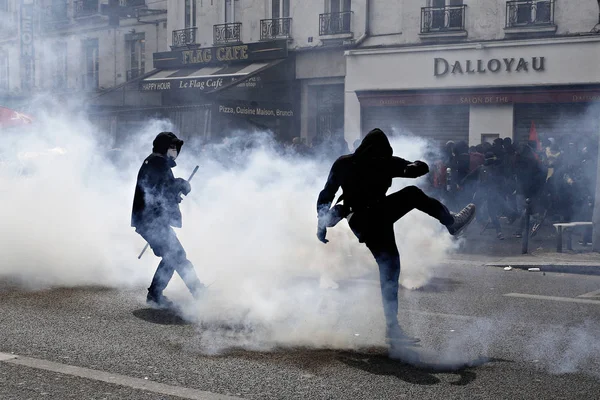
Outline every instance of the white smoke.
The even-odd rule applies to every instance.
[[[174,173],[186,179],[196,163],[201,167],[192,184],[193,191],[182,203],[184,226],[177,232],[201,280],[211,286],[204,301],[191,311],[196,321],[251,325],[269,332],[261,339],[270,344],[297,344],[344,347],[356,342],[382,340],[382,332],[354,335],[367,326],[377,330],[383,324],[376,264],[366,247],[358,242],[344,221],[327,233],[331,242],[324,246],[316,239],[316,198],[326,179],[331,163],[283,156],[276,152],[267,135],[261,135],[258,146],[244,150],[234,142],[201,152],[190,143],[185,145]],[[4,164],[0,177],[3,190],[3,206],[0,212],[4,227],[0,250],[4,257],[0,269],[0,278],[9,278],[31,288],[86,285],[120,287],[148,285],[158,260],[149,250],[140,262],[137,257],[145,241],[129,226],[132,199],[137,172],[142,160],[150,153],[153,136],[170,125],[157,121],[144,126],[119,153],[122,159],[116,166],[106,155],[112,141],[105,132],[100,132],[81,115],[36,110],[34,126],[4,134]],[[418,212],[412,212],[397,224],[398,241],[402,256],[402,283],[417,288],[431,278],[430,267],[438,265],[454,244],[438,222]],[[408,159],[420,158],[426,148],[426,142],[400,138],[393,142],[397,153]],[[165,293],[177,299],[187,300],[188,292],[177,276]],[[411,180],[402,180],[401,184],[412,184]]]

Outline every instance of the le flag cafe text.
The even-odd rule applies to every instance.
[[[182,91],[204,93],[212,93],[222,89],[234,86],[243,87],[260,87],[262,80],[259,75],[266,70],[271,69],[286,59],[288,55],[287,41],[272,41],[205,48],[189,49],[158,53],[154,53],[154,66],[158,71],[140,81],[140,90],[152,92],[175,91]]]

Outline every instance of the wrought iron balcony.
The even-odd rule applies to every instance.
[[[319,15],[319,36],[352,33],[351,27],[351,23],[353,12],[351,11],[344,11],[346,12],[327,13]]]
[[[196,39],[197,27],[192,27],[194,28],[189,28],[177,30],[172,31],[172,43],[171,48],[185,47],[191,45],[196,44]]]
[[[99,0],[75,0],[74,3],[74,17],[77,18],[89,16],[99,14]]]
[[[99,87],[99,78],[98,71],[94,71],[96,72],[90,72],[82,75],[82,89],[85,90],[97,90]]]
[[[126,80],[129,81],[137,78],[143,75],[145,71],[143,70],[145,69],[137,68],[135,69],[131,69],[126,71]]]
[[[513,28],[531,26],[550,25],[554,25],[554,0],[547,0],[541,1],[537,0],[521,0],[517,1],[507,1],[506,16],[506,28]]]
[[[458,6],[432,7],[425,7],[421,8],[421,34],[458,31],[465,31],[465,23],[466,5],[460,5]]]
[[[213,38],[214,44],[218,44],[237,43],[241,42],[241,31],[242,23],[228,23],[224,24],[214,25],[213,34]]]
[[[263,40],[275,39],[284,38],[291,38],[291,28],[292,18],[280,18],[278,19],[264,19],[260,21],[261,33],[260,39]]]

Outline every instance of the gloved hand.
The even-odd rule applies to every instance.
[[[179,186],[179,190],[182,194],[187,196],[190,192],[191,190],[191,186],[189,182],[182,178],[178,178],[176,179]]]
[[[428,173],[429,169],[428,165],[425,162],[418,160],[414,162],[407,165],[405,169],[405,175],[408,177],[419,177],[424,175]]]
[[[317,236],[320,241],[325,244],[329,242],[328,241],[326,238],[327,228],[321,225],[319,225],[317,231]]]

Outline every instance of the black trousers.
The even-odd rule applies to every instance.
[[[398,326],[398,294],[400,270],[400,255],[396,244],[393,226],[395,222],[414,209],[421,211],[437,219],[444,225],[451,225],[454,221],[453,216],[443,204],[437,200],[428,196],[420,189],[415,186],[410,186],[385,197],[384,202],[375,209],[368,209],[356,211],[350,219],[349,224],[351,228],[360,241],[365,243],[373,255],[378,265],[380,274],[380,284],[385,318],[388,329],[393,329]]]
[[[186,253],[178,239],[172,227],[168,226],[161,226],[159,227],[152,227],[136,230],[148,243],[156,256],[162,258],[155,273],[150,286],[148,289],[149,293],[154,296],[161,295],[167,286],[176,270],[192,294],[196,296],[204,286],[198,278],[192,264],[187,258]]]

